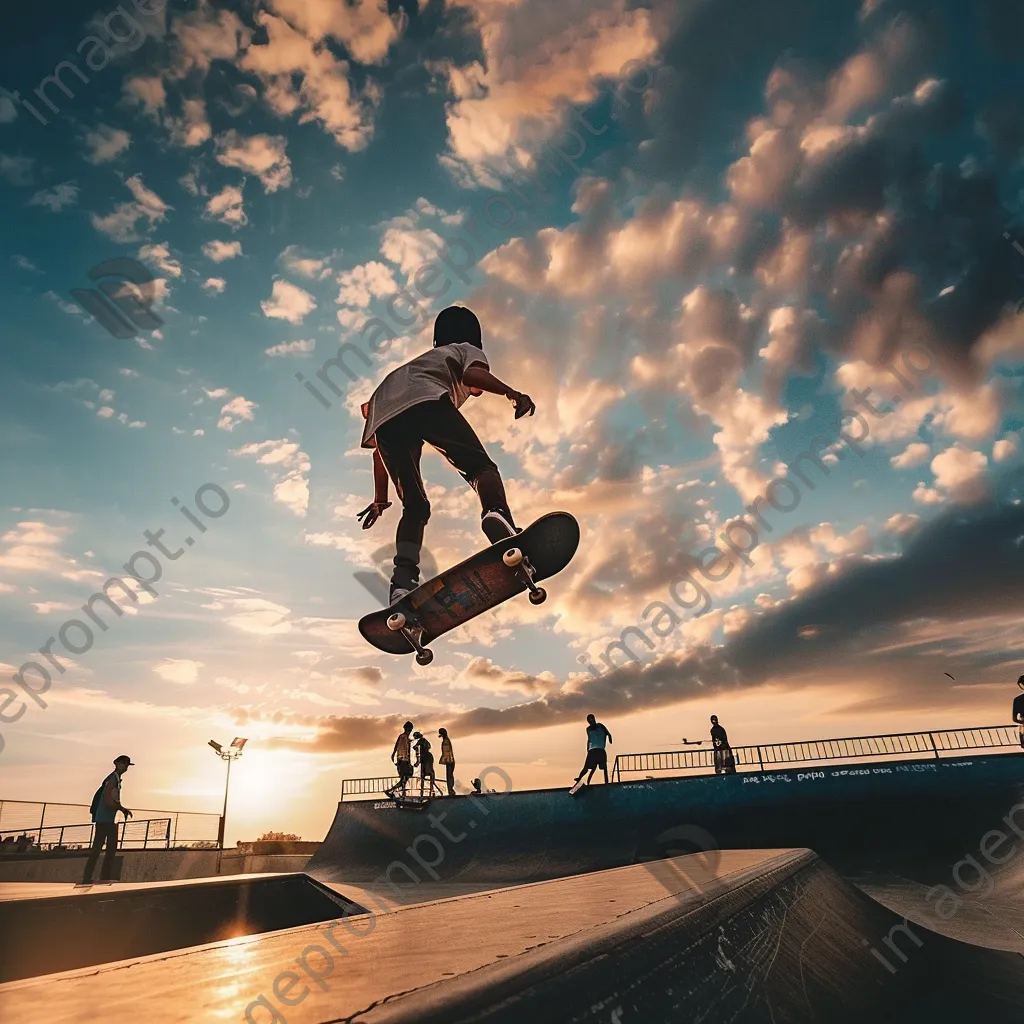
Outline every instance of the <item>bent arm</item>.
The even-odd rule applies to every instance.
[[[476,363],[468,367],[463,375],[462,381],[467,387],[477,389],[484,392],[496,394],[511,399],[517,392],[492,374],[482,364]]]

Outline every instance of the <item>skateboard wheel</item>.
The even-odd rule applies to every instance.
[[[536,588],[538,589],[529,593],[529,600],[531,604],[538,605],[544,602],[547,597],[547,591],[543,588]]]
[[[387,627],[393,631],[398,631],[405,627],[407,621],[405,615],[400,611],[389,616],[387,620]]]
[[[513,547],[505,551],[502,556],[502,560],[507,567],[514,567],[519,565],[523,560],[523,552],[518,548]]]
[[[417,653],[415,661],[421,665],[427,665],[431,663],[434,657],[433,650],[425,649]]]

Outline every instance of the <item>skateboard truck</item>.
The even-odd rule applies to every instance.
[[[387,620],[387,628],[393,631],[400,631],[416,651],[416,662],[421,665],[428,665],[433,659],[434,655],[432,651],[421,643],[422,628],[409,627],[406,615],[401,612],[394,612]]]
[[[528,598],[531,604],[538,605],[546,601],[547,593],[545,589],[537,586],[534,581],[535,570],[519,548],[513,547],[505,551],[502,555],[503,562],[506,566],[515,570],[515,575],[529,590]]]

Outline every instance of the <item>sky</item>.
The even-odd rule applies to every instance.
[[[331,820],[342,779],[387,774],[393,740],[407,717],[430,736],[449,728],[463,785],[489,765],[501,766],[517,788],[570,784],[583,758],[587,712],[609,725],[615,753],[675,749],[718,715],[736,744],[1007,723],[1022,655],[1024,256],[1024,9],[1015,1],[747,0],[514,0],[179,2],[131,0],[118,7],[53,1],[6,14],[0,77],[0,214],[4,222],[0,399],[0,797],[87,803],[117,753],[137,762],[123,783],[126,805],[219,812],[224,774],[206,741],[250,740],[232,776],[228,842],[276,829],[318,840]],[[378,601],[365,579],[390,563],[398,507],[365,532],[354,517],[373,495],[359,407],[387,372],[430,346],[433,317],[452,302],[477,312],[492,371],[537,402],[536,416],[515,422],[508,402],[484,395],[463,408],[501,471],[519,524],[560,508],[580,519],[582,545],[540,608],[516,599],[438,641],[429,667],[368,648],[355,625]],[[483,546],[477,497],[435,452],[422,461],[433,511],[425,544],[436,566],[451,565]],[[155,317],[114,335],[71,292],[101,286],[89,271],[114,258],[147,268],[142,297]],[[87,603],[114,577],[111,603]]]

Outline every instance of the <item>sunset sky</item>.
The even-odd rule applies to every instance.
[[[205,742],[251,739],[233,777],[229,842],[272,828],[321,839],[344,778],[383,774],[401,722],[451,731],[465,784],[487,764],[501,765],[517,788],[570,784],[582,760],[588,711],[611,728],[614,753],[675,748],[718,714],[736,743],[1005,723],[1023,666],[1024,496],[1021,392],[1024,350],[1024,9],[1017,0],[645,0],[519,0],[127,2],[23,4],[6,15],[0,78],[0,212],[3,218],[0,558],[0,728],[0,798],[87,802],[117,753],[137,761],[123,787],[126,805],[219,811],[224,772]],[[373,495],[358,406],[387,371],[429,346],[435,313],[454,301],[476,310],[493,372],[536,400],[537,415],[514,423],[510,403],[485,395],[464,408],[502,472],[519,525],[559,508],[581,520],[582,547],[537,609],[522,597],[437,642],[428,668],[368,648],[355,625],[377,600],[354,576],[389,562],[398,507],[365,533],[354,517]],[[130,256],[153,273],[159,328],[116,339],[72,298],[99,262]],[[433,511],[425,543],[439,567],[483,547],[476,496],[434,452],[423,459]],[[145,530],[176,554],[132,563],[158,581],[88,641],[68,621],[146,545]],[[41,707],[10,678],[33,660],[53,675]],[[639,664],[609,672],[608,644],[626,635]],[[356,380],[322,366],[348,341],[370,355],[345,359]],[[707,579],[691,559],[715,543],[724,553]],[[826,472],[794,460],[818,438]],[[35,91],[63,60],[62,83]]]

